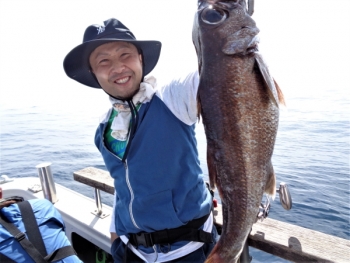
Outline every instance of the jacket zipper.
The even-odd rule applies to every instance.
[[[137,224],[134,218],[132,208],[133,203],[134,199],[134,195],[129,179],[129,172],[127,162],[127,160],[125,160],[124,167],[125,167],[126,175],[126,179],[127,185],[129,189],[131,197],[131,199],[129,205],[129,214],[133,224],[136,228],[140,229],[140,228]]]
[[[124,166],[126,174],[125,177],[126,177],[126,181],[130,194],[131,198],[129,204],[129,215],[131,219],[133,224],[136,228],[140,229],[140,228],[137,224],[134,218],[132,208],[133,205],[134,195],[130,182],[129,177],[129,172],[127,162],[127,160],[124,161]],[[105,125],[103,130],[102,137],[103,143],[103,147],[114,156],[118,159],[122,161],[122,159],[109,150],[105,145],[105,138],[104,136],[107,125]],[[127,143],[129,143],[130,135],[130,131],[128,135]],[[110,117],[111,112],[108,117],[108,120]]]

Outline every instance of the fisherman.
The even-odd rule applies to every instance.
[[[95,143],[102,155],[107,169],[113,178],[115,187],[114,214],[111,225],[112,244],[111,252],[116,262],[204,262],[217,241],[217,232],[213,224],[212,205],[212,196],[205,183],[199,163],[195,131],[195,124],[197,120],[197,104],[196,97],[199,78],[197,72],[190,74],[182,79],[174,80],[160,89],[156,89],[156,79],[147,75],[154,69],[160,56],[161,46],[160,41],[138,41],[131,31],[117,19],[113,18],[105,21],[103,25],[91,25],[85,30],[83,43],[72,49],[64,59],[64,70],[69,77],[87,86],[103,90],[108,96],[112,106],[97,128],[95,136]]]

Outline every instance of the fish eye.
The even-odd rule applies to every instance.
[[[225,20],[227,17],[227,16],[226,12],[220,9],[216,9],[211,6],[205,8],[202,13],[201,16],[202,21],[208,24],[218,24]]]

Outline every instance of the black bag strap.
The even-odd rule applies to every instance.
[[[76,255],[76,253],[72,246],[69,245],[69,246],[62,247],[56,250],[50,254],[45,257],[45,261],[46,260],[49,262],[57,261],[67,257],[69,256]]]
[[[4,255],[0,253],[0,262],[3,263],[16,263],[16,262]]]
[[[38,226],[37,223],[34,213],[30,204],[28,201],[18,202],[17,204],[20,210],[22,217],[23,222],[25,226],[26,232],[28,238],[38,251],[43,256],[47,255],[47,252]]]
[[[23,248],[36,263],[48,263],[33,245],[26,237],[24,233],[23,233],[12,223],[8,222],[4,216],[0,213],[0,222],[3,226],[10,234],[14,236],[14,237],[20,244]]]
[[[76,253],[72,246],[66,246],[58,249],[48,255],[39,229],[31,206],[28,201],[17,203],[17,204],[21,212],[22,218],[29,240],[26,238],[25,234],[20,231],[14,224],[10,222],[0,213],[0,223],[14,237],[33,260],[37,263],[46,263],[60,260],[69,256],[76,255]],[[0,253],[0,262],[9,263],[13,263],[14,261],[5,256]],[[41,250],[44,251],[44,254],[38,250],[36,246],[41,246]],[[47,255],[44,259],[43,255]]]

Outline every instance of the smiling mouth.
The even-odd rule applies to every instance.
[[[121,78],[114,81],[115,83],[119,84],[123,84],[127,82],[130,78],[129,76],[127,77]]]

